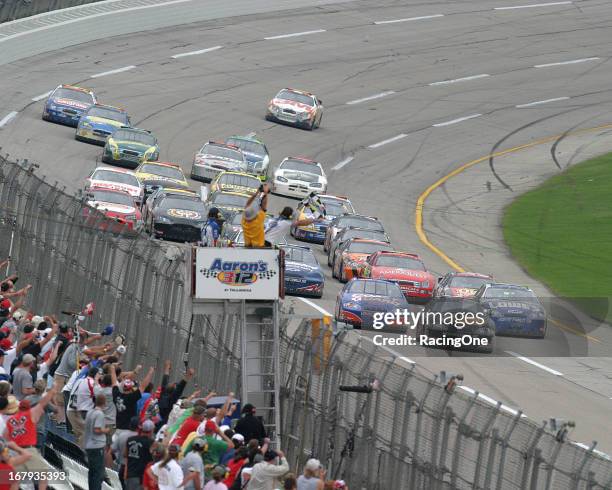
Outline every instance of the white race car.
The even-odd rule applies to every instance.
[[[274,171],[273,186],[273,193],[292,197],[303,198],[314,192],[318,194],[322,194],[326,193],[328,182],[324,171],[320,163],[301,157],[286,157]]]
[[[313,94],[306,92],[289,88],[285,88],[278,92],[273,99],[269,102],[265,117],[267,120],[279,122],[292,125],[310,130],[320,127],[323,113],[323,106],[322,101]]]
[[[86,180],[86,189],[93,188],[100,189],[117,190],[127,192],[139,205],[143,202],[144,194],[144,187],[140,181],[132,171],[113,167],[97,167]]]

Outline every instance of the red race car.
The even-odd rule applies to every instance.
[[[346,241],[336,249],[333,261],[332,270],[333,277],[337,278],[342,282],[346,282],[354,278],[358,277],[358,272],[368,257],[376,252],[383,251],[392,251],[393,247],[388,243],[376,240],[354,238]]]
[[[93,224],[95,220],[95,214],[91,213],[91,208],[96,209],[102,213],[108,218],[118,224],[104,222],[99,223],[100,228],[107,231],[116,232],[120,232],[126,225],[128,230],[135,231],[139,230],[143,224],[141,212],[137,206],[134,197],[128,193],[123,191],[96,187],[89,187],[86,194],[87,205],[83,210],[83,214],[87,222]]]
[[[493,277],[490,275],[468,272],[449,272],[439,280],[434,292],[434,297],[439,298],[445,297],[468,298],[473,297],[481,286],[488,283],[494,282]]]
[[[359,277],[378,279],[383,279],[396,282],[408,300],[420,303],[426,303],[431,299],[436,280],[434,276],[427,269],[418,255],[404,252],[386,251],[378,251],[370,256],[359,270]]]

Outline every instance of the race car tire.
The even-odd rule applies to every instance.
[[[337,278],[336,272],[335,261],[333,261],[331,266],[332,268],[332,276],[333,278]]]
[[[274,120],[270,114],[266,113],[265,116],[265,120],[273,122]]]
[[[341,262],[340,267],[340,274],[339,278],[340,282],[344,283],[348,282],[348,280],[345,276],[344,270],[345,270],[344,266]]]
[[[313,131],[315,129],[316,125],[314,120],[308,124],[304,126],[305,129],[309,131]]]
[[[328,250],[328,256],[327,260],[328,266],[332,266],[332,262],[331,255]]]
[[[322,115],[321,115],[318,120],[316,124],[316,127],[317,129],[320,128],[322,119]]]

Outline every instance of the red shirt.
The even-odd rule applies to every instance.
[[[4,462],[0,462],[0,490],[11,490],[16,482],[10,482],[10,472],[15,472],[15,468],[9,464]]]
[[[19,447],[35,446],[37,442],[37,437],[36,424],[32,421],[30,409],[25,411],[20,411],[8,418],[6,424],[7,440],[15,442]]]
[[[247,460],[247,458],[243,458],[243,459],[236,461],[233,459],[229,462],[227,466],[229,474],[223,482],[228,488],[233,485],[237,475],[240,470]]]
[[[175,437],[171,443],[177,445],[182,446],[185,440],[191,433],[196,431],[201,422],[201,421],[192,417],[188,417],[183,423],[177,432]]]
[[[144,490],[158,490],[159,488],[157,484],[154,479],[152,479],[148,476],[147,469],[153,466],[154,462],[151,462],[146,466],[142,481],[142,486]]]

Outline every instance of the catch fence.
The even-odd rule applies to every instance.
[[[96,2],[101,0],[0,0],[0,23],[14,20],[30,16],[65,8]]]

